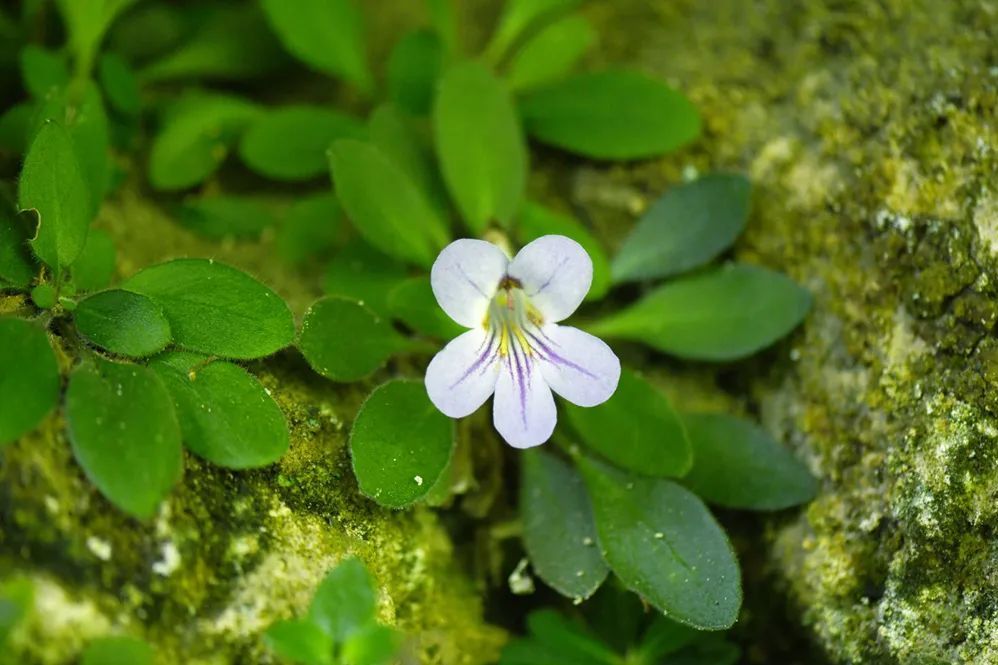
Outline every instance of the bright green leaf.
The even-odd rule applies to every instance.
[[[654,157],[682,147],[696,138],[700,131],[700,118],[695,106],[681,94],[660,81],[635,72],[621,71],[607,71],[577,75],[538,89],[523,99],[520,108],[526,130],[531,137],[543,143],[591,158],[624,160]]]
[[[120,637],[106,637],[95,640],[88,645],[83,654],[80,665],[153,665],[155,657],[153,649],[144,641],[136,638],[124,636]]]
[[[476,62],[463,62],[448,70],[439,84],[433,112],[433,120],[436,148],[444,179],[469,229],[476,233],[482,232],[491,223],[508,224],[519,209],[524,194],[528,159],[524,137],[508,92],[485,66]]]
[[[112,53],[105,53],[99,60],[98,69],[101,86],[110,105],[118,112],[127,116],[135,116],[140,112],[141,104],[139,84],[135,74],[126,61],[116,54]]]
[[[333,110],[315,106],[298,105],[275,109],[262,114],[249,126],[240,143],[240,156],[249,167],[261,175],[277,180],[286,181],[306,180],[323,174],[327,168],[327,153],[335,141],[346,138],[364,138],[366,133],[362,123],[355,118]]]
[[[292,3],[285,0],[260,0],[274,30],[288,51],[304,63],[321,72],[348,80],[364,91],[370,91],[373,83],[366,56],[366,47],[362,16],[352,0],[298,0]]]
[[[184,352],[171,352],[157,358],[151,365],[163,380],[172,397],[181,427],[184,442],[191,451],[213,463],[228,468],[241,469],[265,466],[278,460],[288,449],[289,437],[287,420],[280,408],[256,378],[241,367],[225,361],[211,361],[202,356]]]
[[[325,277],[324,286],[326,294],[354,300],[383,316],[390,316],[388,301],[391,291],[406,279],[408,274],[404,266],[389,257],[376,251],[360,240],[355,240],[344,247],[330,263]]]
[[[521,210],[517,223],[518,238],[523,245],[544,235],[562,235],[577,241],[586,251],[593,263],[593,278],[586,300],[597,300],[603,297],[610,288],[610,264],[602,245],[584,226],[573,217],[549,209],[537,203],[527,201]]]
[[[264,640],[268,647],[281,657],[290,661],[304,665],[333,665],[333,639],[310,620],[288,620],[275,623],[265,633]]]
[[[569,421],[587,446],[618,466],[633,472],[654,476],[679,477],[689,470],[693,461],[691,446],[680,418],[664,394],[629,369],[623,368],[616,392],[608,401],[596,407],[585,408],[566,403],[565,408]]]
[[[393,508],[404,508],[425,497],[448,465],[454,448],[454,422],[442,414],[430,401],[422,381],[396,379],[383,384],[373,391],[358,413],[350,435],[350,445],[353,468],[362,492],[381,505]]]
[[[508,67],[507,83],[513,91],[524,91],[556,80],[568,75],[582,57],[596,41],[596,30],[581,16],[572,15],[550,24],[542,29],[521,47],[514,55]]]
[[[673,481],[626,474],[595,460],[579,457],[578,463],[591,497],[600,545],[612,570],[628,586],[672,619],[702,630],[721,630],[730,627],[737,618],[742,598],[739,567],[733,551],[724,532],[704,505],[695,495]]]
[[[118,289],[113,289],[95,294],[80,301],[74,315],[74,321],[79,332],[87,341],[112,353],[136,358],[147,357],[164,349],[171,341],[170,326],[160,307],[147,296]]]
[[[730,265],[670,282],[650,292],[635,304],[592,325],[589,329],[593,334],[642,342],[663,352],[690,359],[721,361],[738,359],[766,347],[787,334],[802,321],[810,307],[810,294],[784,275],[764,268],[746,265]]]
[[[693,269],[711,260],[730,246],[743,230],[748,216],[751,184],[743,175],[717,173],[704,176],[694,181],[671,189],[648,209],[625,240],[613,261],[613,280],[619,282],[666,277]]]
[[[58,300],[58,294],[54,286],[50,283],[39,283],[32,289],[30,294],[32,302],[40,309],[52,309]]]
[[[342,653],[342,662],[352,665],[387,665],[395,662],[394,658],[401,645],[401,634],[391,628],[377,624],[370,624],[356,633],[343,644]]]
[[[395,353],[405,347],[405,341],[392,327],[390,323],[357,302],[337,297],[326,297],[315,302],[305,314],[298,345],[309,365],[319,374],[334,381],[347,382],[359,380],[368,376],[383,365]]]
[[[73,264],[71,272],[72,282],[79,291],[95,291],[106,288],[110,283],[114,274],[116,263],[116,250],[111,236],[105,231],[98,229],[91,229],[88,234],[82,251]]]
[[[89,73],[89,64],[93,62],[94,56],[106,31],[118,14],[136,0],[58,0],[57,4],[64,19],[69,37],[69,43],[79,64],[83,63],[82,67],[78,66],[84,73]]]
[[[434,89],[442,68],[445,54],[443,42],[436,32],[426,29],[420,29],[403,36],[392,51],[387,64],[388,94],[392,102],[399,108],[418,116],[427,115],[432,107]]]
[[[497,28],[486,49],[487,56],[494,61],[498,61],[516,41],[537,23],[544,19],[566,12],[578,5],[581,0],[507,0]]]
[[[373,581],[365,567],[358,559],[351,557],[343,560],[327,574],[317,589],[309,610],[309,619],[318,626],[337,643],[341,643],[359,632],[374,620],[376,605],[376,594]]]
[[[419,276],[402,281],[388,294],[388,309],[392,317],[397,319],[416,332],[443,340],[450,340],[466,330],[456,323],[440,308],[432,291],[429,278],[425,276]]]
[[[342,210],[335,195],[329,192],[325,192],[298,199],[288,211],[285,220],[278,230],[277,241],[278,250],[282,258],[292,265],[300,265],[313,258],[320,257],[328,253],[335,244],[341,226]]]
[[[0,213],[0,285],[5,283],[18,288],[23,289],[29,286],[39,271],[34,257],[31,252],[29,241],[34,233],[30,220],[33,216],[29,214],[16,215],[4,206]]]
[[[20,58],[21,74],[24,85],[29,94],[36,98],[43,98],[51,89],[64,87],[69,81],[70,77],[68,68],[64,58],[58,54],[33,44],[29,44],[21,51]]]
[[[162,308],[170,324],[174,339],[179,346],[192,351],[229,358],[248,359],[267,356],[290,344],[294,336],[294,320],[288,307],[278,295],[249,275],[235,268],[207,259],[178,259],[146,268],[124,282],[122,288],[148,296]]]
[[[41,327],[23,320],[11,318],[0,318],[0,446],[15,440],[36,427],[57,403],[60,390],[60,375],[55,356],[49,344],[46,333]]]
[[[85,363],[78,366],[71,375],[65,405],[68,432],[74,455],[90,481],[117,507],[141,520],[151,518],[182,473],[181,431],[168,393],[162,382],[151,369],[131,364],[120,364],[97,360],[95,364]]]
[[[540,451],[530,450],[522,456],[519,512],[523,521],[523,540],[533,568],[541,579],[564,596],[578,600],[586,599],[596,591],[607,576],[608,569],[596,544],[596,532],[588,496],[579,475],[570,466],[553,455]]]
[[[756,510],[779,510],[810,501],[817,493],[817,482],[804,465],[760,427],[750,422],[724,414],[688,414],[683,416],[694,452],[694,466],[682,482],[706,501],[726,507]]]
[[[180,208],[178,220],[182,225],[207,237],[218,239],[229,237],[238,238],[257,238],[265,229],[274,225],[276,220],[270,209],[259,200],[253,198],[221,195],[187,200]]]

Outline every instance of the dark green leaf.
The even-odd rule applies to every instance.
[[[168,392],[162,382],[152,370],[137,365],[112,363],[99,360],[94,364],[86,363],[77,367],[71,375],[65,405],[68,433],[75,457],[92,483],[117,507],[140,519],[152,518],[161,502],[181,476],[182,458],[180,430]]]
[[[346,382],[359,380],[368,376],[383,365],[391,355],[405,347],[405,341],[392,327],[390,323],[357,302],[337,297],[326,297],[313,304],[305,315],[298,346],[311,367],[319,374],[334,381]]]
[[[596,31],[583,17],[572,15],[550,24],[542,29],[521,47],[514,55],[510,63],[507,78],[510,88],[515,91],[523,91],[551,82],[568,75],[577,63],[596,41]]]
[[[737,646],[727,641],[722,634],[713,634],[707,633],[700,636],[685,648],[669,657],[666,665],[735,665],[740,661],[741,651]]]
[[[422,382],[398,379],[381,385],[372,392],[356,417],[350,437],[350,446],[354,472],[362,492],[381,505],[393,508],[404,508],[426,496],[447,466],[454,449],[454,422],[442,414],[430,401]]]
[[[446,226],[408,175],[391,161],[375,146],[355,140],[342,140],[334,144],[330,159],[336,192],[354,226],[369,243],[385,253],[403,260],[427,267],[431,265],[438,252],[449,241]]]
[[[238,469],[266,466],[278,460],[289,447],[289,437],[287,421],[282,411],[256,378],[240,367],[229,362],[213,361],[192,353],[172,352],[159,357],[151,364],[163,380],[173,399],[186,446],[196,454],[220,466]]]
[[[685,646],[698,636],[699,632],[689,627],[671,620],[661,615],[657,615],[642,637],[639,645],[635,648],[634,653],[639,654],[639,662],[656,663],[660,661],[662,657],[675,652]]]
[[[110,105],[118,112],[124,115],[133,116],[139,113],[141,106],[139,84],[134,72],[125,60],[113,53],[108,53],[101,56],[99,63],[99,80]]]
[[[778,510],[810,501],[817,493],[817,483],[806,467],[766,432],[753,423],[726,414],[688,414],[683,416],[694,452],[694,466],[683,480],[684,484],[707,501],[724,507],[758,510]]]
[[[622,70],[577,75],[535,91],[522,101],[520,109],[527,132],[538,141],[592,158],[621,160],[654,157],[674,150],[694,140],[700,133],[700,119],[696,109],[683,95],[659,81],[638,73]]]
[[[366,133],[362,123],[353,117],[323,107],[299,105],[275,109],[261,115],[249,126],[240,143],[240,156],[247,165],[259,174],[276,180],[289,181],[307,180],[325,173],[328,164],[327,153],[335,140],[347,138],[364,138]]]
[[[332,665],[334,644],[332,638],[310,620],[289,620],[276,623],[265,632],[264,640],[268,647],[281,657],[290,661],[304,665]]]
[[[390,316],[388,301],[390,292],[407,278],[406,269],[396,261],[374,250],[364,242],[357,240],[343,248],[331,262],[326,273],[324,287],[327,294],[355,300],[382,316]]]
[[[368,128],[371,142],[382,151],[384,155],[398,167],[405,172],[434,208],[441,220],[448,217],[450,203],[439,172],[433,160],[432,150],[427,137],[420,134],[415,123],[390,105],[382,105],[371,113]]]
[[[67,84],[70,77],[68,68],[64,59],[58,54],[33,44],[28,44],[21,52],[20,56],[21,74],[24,85],[29,94],[37,98],[44,98],[52,88],[60,88]]]
[[[652,291],[632,306],[595,323],[590,329],[593,334],[642,342],[661,351],[686,358],[717,361],[735,360],[766,347],[787,334],[802,321],[810,307],[810,294],[784,275],[760,267],[745,265],[729,265],[668,283]]]
[[[394,658],[401,645],[401,635],[396,631],[388,627],[376,624],[370,624],[355,634],[344,643],[342,651],[343,662],[352,665],[387,665],[394,662]]]
[[[122,288],[148,296],[162,308],[170,324],[174,339],[178,345],[191,351],[231,358],[248,359],[270,355],[291,343],[294,336],[294,322],[290,310],[278,295],[246,273],[221,263],[205,259],[178,259],[144,269],[123,283]]]
[[[613,261],[613,280],[619,282],[666,277],[693,269],[711,260],[730,246],[743,230],[749,213],[750,183],[743,175],[717,173],[707,175],[692,182],[671,189],[649,208],[625,240]]]
[[[311,259],[326,255],[334,246],[341,224],[342,210],[334,194],[326,192],[299,199],[288,211],[285,220],[278,230],[277,242],[278,250],[284,260],[293,265],[299,265]]]
[[[0,446],[15,440],[36,427],[57,403],[60,390],[60,377],[56,359],[43,329],[29,322],[12,318],[0,318],[0,408]]]
[[[155,655],[152,648],[145,642],[137,638],[121,636],[100,638],[90,643],[84,652],[81,661],[81,665],[153,665]]]
[[[79,332],[88,341],[112,353],[139,358],[149,356],[162,350],[171,342],[170,326],[160,307],[150,299],[140,294],[114,289],[95,294],[81,301],[74,314],[74,321]]]
[[[218,95],[191,94],[178,101],[167,115],[161,130],[154,140],[150,154],[149,175],[153,187],[160,190],[182,190],[200,183],[213,174],[225,159],[231,146],[244,128],[259,112],[258,108],[249,102],[233,97]]]
[[[73,263],[82,251],[89,226],[91,205],[89,189],[85,180],[70,136],[64,127],[50,120],[44,124],[35,137],[27,154],[19,182],[19,205],[21,209],[34,209],[38,211],[39,223],[37,234],[31,243],[36,255],[57,272]]]
[[[39,271],[34,257],[31,252],[29,242],[33,234],[30,214],[15,215],[4,207],[0,212],[0,284],[5,283],[21,289],[28,287]]]
[[[218,239],[229,237],[240,238],[252,238],[259,237],[263,230],[274,225],[275,217],[266,205],[257,199],[223,195],[188,200],[181,206],[178,221],[183,225],[207,237]]]
[[[742,596],[738,564],[726,535],[700,500],[682,486],[667,480],[628,475],[598,461],[580,457],[578,463],[591,497],[601,547],[612,570],[628,586],[672,619],[702,630],[719,630],[729,628],[737,618]]]
[[[432,107],[434,88],[441,71],[444,59],[444,45],[436,32],[424,28],[409,33],[402,38],[395,47],[388,61],[387,72],[389,98],[397,107],[415,115],[427,115]]]
[[[587,252],[593,263],[593,278],[586,300],[597,300],[603,297],[610,287],[610,264],[602,245],[588,230],[573,217],[553,211],[539,204],[527,201],[521,210],[517,223],[518,237],[522,245],[545,235],[562,235],[577,241]]]
[[[484,65],[476,62],[463,62],[448,70],[439,84],[433,112],[433,119],[436,148],[444,179],[469,229],[479,234],[491,223],[508,224],[519,209],[524,192],[528,158],[523,134],[508,92]]]
[[[376,594],[373,582],[367,570],[358,559],[351,557],[343,560],[327,574],[317,589],[309,610],[309,619],[337,643],[341,643],[356,634],[373,621],[376,607]]]
[[[618,466],[633,472],[654,476],[678,477],[684,475],[690,468],[693,461],[691,446],[682,422],[664,394],[633,372],[624,367],[615,393],[607,402],[596,407],[585,408],[565,403],[566,411],[569,421],[587,446]]]
[[[464,329],[447,316],[437,303],[431,287],[429,278],[425,276],[411,278],[401,282],[388,294],[388,309],[392,316],[416,332],[443,340],[449,340],[464,332]]]
[[[81,291],[94,291],[106,288],[110,283],[114,274],[116,262],[116,252],[113,240],[107,232],[99,229],[91,229],[88,234],[82,251],[73,264],[71,274],[73,284]]]
[[[6,109],[0,116],[0,150],[16,154],[26,153],[36,114],[36,105],[32,103],[22,102]]]
[[[367,63],[364,30],[361,14],[351,0],[300,0],[292,3],[285,0],[262,0],[262,5],[274,30],[288,51],[309,66],[321,72],[348,80],[364,91],[369,91],[374,83]]]
[[[580,4],[580,0],[507,0],[497,28],[485,52],[492,61],[498,61],[518,39],[537,23],[544,19],[566,12]]]
[[[523,540],[533,568],[543,581],[563,595],[578,600],[586,599],[594,593],[606,578],[608,569],[596,545],[596,532],[588,496],[579,475],[567,464],[556,457],[545,452],[530,450],[522,456],[520,492],[520,512],[523,522]]]
[[[543,609],[531,612],[527,617],[527,625],[529,633],[537,643],[558,653],[568,662],[580,665],[590,663],[602,663],[608,665],[619,665],[620,657],[607,646],[593,636],[581,626],[553,610]]]
[[[2,648],[13,630],[26,616],[33,609],[34,593],[34,588],[31,582],[25,578],[15,577],[0,583],[0,648]]]

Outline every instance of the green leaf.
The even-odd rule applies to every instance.
[[[30,295],[33,303],[40,309],[52,309],[58,300],[58,294],[54,286],[50,283],[45,282],[37,285],[32,289]]]
[[[98,63],[99,81],[109,103],[114,110],[126,116],[134,116],[138,114],[141,108],[140,90],[137,77],[125,60],[113,52],[102,55]]]
[[[137,358],[147,357],[164,349],[172,340],[169,323],[159,306],[146,296],[118,289],[113,289],[95,294],[80,301],[74,315],[74,322],[79,332],[87,341],[112,353]]]
[[[314,178],[326,172],[328,162],[327,154],[334,141],[346,138],[364,138],[366,133],[363,124],[353,117],[328,109],[316,106],[296,105],[272,110],[260,115],[248,128],[240,144],[240,156],[249,167],[263,176],[282,181],[299,181]]]
[[[670,282],[650,292],[635,304],[597,322],[588,329],[594,334],[642,342],[663,352],[690,359],[724,361],[742,358],[768,346],[794,329],[803,319],[810,308],[810,294],[784,275],[761,267],[734,264]]]
[[[531,450],[522,456],[519,510],[523,521],[523,540],[533,568],[541,579],[564,596],[580,601],[589,597],[597,590],[607,576],[608,569],[596,545],[596,531],[588,496],[579,475],[567,464],[556,457],[545,452]]]
[[[49,344],[46,333],[41,327],[20,319],[0,318],[0,408],[0,446],[11,442],[37,427],[57,403],[60,391],[60,375],[55,356]]]
[[[573,15],[564,18],[544,27],[515,53],[508,67],[507,82],[511,89],[520,92],[550,83],[568,75],[581,58],[596,42],[596,32],[589,22],[582,17]]]
[[[136,0],[58,0],[57,4],[64,19],[69,37],[69,42],[78,63],[78,69],[89,75],[89,66],[107,29],[118,14]]]
[[[88,234],[82,251],[73,264],[71,274],[72,282],[79,291],[96,291],[106,288],[110,283],[114,275],[116,263],[116,251],[113,240],[107,232],[100,229],[91,229]]]
[[[9,107],[0,116],[0,150],[15,154],[26,152],[29,142],[36,113],[36,105],[28,102],[23,102]]]
[[[376,624],[370,624],[355,634],[344,643],[342,651],[342,661],[350,665],[386,665],[392,663],[401,645],[401,634],[391,628]]]
[[[28,578],[14,577],[3,581],[0,585],[0,647],[2,649],[10,634],[34,607],[34,587]]]
[[[508,224],[519,209],[524,192],[528,165],[527,149],[520,125],[508,92],[484,65],[476,62],[463,62],[449,69],[439,84],[433,112],[433,120],[436,148],[444,179],[468,228],[475,233],[481,233],[491,223]]]
[[[610,288],[610,264],[602,245],[584,226],[573,217],[549,209],[537,203],[528,201],[521,210],[517,223],[518,237],[522,245],[545,235],[562,235],[577,241],[586,251],[593,263],[593,281],[585,300],[597,300],[602,298]]]
[[[37,210],[39,217],[38,231],[31,243],[36,255],[56,272],[72,264],[82,251],[91,217],[90,191],[85,180],[70,136],[64,127],[55,122],[50,121],[45,123],[36,135],[26,156],[19,182],[19,208]]]
[[[817,493],[817,482],[804,465],[765,431],[753,423],[726,414],[685,414],[683,418],[693,446],[694,462],[692,469],[681,482],[707,501],[725,507],[755,510],[779,510],[810,501]]]
[[[367,93],[373,88],[373,82],[366,57],[366,48],[362,16],[351,0],[300,0],[292,3],[285,0],[260,0],[274,30],[287,50],[298,59],[318,71],[336,77],[341,77],[354,84]]]
[[[162,308],[169,322],[176,344],[189,350],[228,358],[249,359],[270,355],[290,344],[294,337],[294,320],[288,307],[278,295],[246,273],[221,263],[206,259],[178,259],[146,268],[124,282],[121,287],[150,297]]]
[[[309,619],[323,630],[334,642],[341,643],[359,632],[374,620],[376,605],[376,594],[373,582],[367,570],[359,560],[352,556],[343,560],[327,574],[317,589],[309,610]]]
[[[531,612],[527,617],[527,625],[529,633],[538,644],[553,650],[560,654],[568,662],[576,663],[580,665],[584,663],[604,663],[608,665],[618,665],[621,659],[612,649],[590,634],[579,625],[553,610],[543,609]]]
[[[330,160],[336,192],[354,226],[370,244],[385,253],[405,261],[429,267],[448,240],[446,225],[406,173],[393,163],[375,146],[355,140],[342,140],[335,143],[331,153]]]
[[[359,303],[339,297],[326,297],[315,302],[305,314],[298,345],[309,365],[319,374],[334,381],[345,382],[356,381],[368,376],[381,367],[395,353],[405,347],[405,340],[395,331],[387,320],[383,319]]]
[[[79,365],[71,374],[65,405],[68,433],[75,457],[90,481],[117,507],[137,518],[148,519],[154,516],[161,502],[182,475],[182,458],[180,430],[168,392],[162,382],[152,370],[138,365],[98,361]]]
[[[623,368],[617,389],[608,401],[596,407],[585,408],[565,403],[565,412],[571,424],[588,447],[619,467],[637,473],[653,476],[677,477],[686,474],[693,462],[691,446],[682,422],[665,395],[631,370]]]
[[[437,303],[427,276],[419,276],[402,281],[388,294],[388,309],[392,317],[400,321],[414,331],[432,337],[448,341],[466,330],[446,315]]]
[[[84,652],[81,661],[81,665],[153,665],[155,657],[153,650],[145,641],[136,638],[124,636],[120,637],[109,637],[99,638],[90,643]]]
[[[21,51],[20,58],[21,74],[24,85],[29,94],[36,98],[44,98],[52,88],[61,88],[69,82],[70,74],[64,58],[58,54],[33,44],[29,44]]]
[[[674,653],[688,644],[701,633],[689,627],[671,620],[661,615],[656,615],[652,623],[645,632],[633,653],[637,655],[638,662],[651,663],[659,662],[664,656]]]
[[[153,141],[149,164],[149,178],[154,188],[166,191],[182,190],[201,183],[215,172],[225,159],[231,146],[245,127],[259,112],[256,106],[239,98],[219,95],[189,94],[176,103],[167,114],[160,132]]]
[[[457,16],[453,0],[427,0],[428,11],[431,25],[435,31],[440,37],[448,53],[453,53],[457,48],[458,35]]]
[[[223,361],[212,361],[202,356],[184,352],[171,352],[157,358],[151,365],[161,377],[172,397],[186,447],[209,462],[228,468],[241,469],[265,466],[277,461],[289,448],[288,423],[282,411],[257,379],[239,366]]]
[[[751,183],[742,175],[717,173],[707,175],[689,183],[671,189],[648,209],[625,240],[613,262],[613,280],[617,282],[661,278],[688,271],[710,261],[731,245],[743,230],[749,213]]]
[[[230,237],[235,238],[257,238],[265,229],[274,225],[276,220],[270,209],[259,200],[253,198],[221,195],[202,198],[189,199],[180,208],[178,220],[182,225],[210,238],[219,239]]]
[[[392,290],[407,278],[407,271],[403,266],[389,257],[376,251],[360,240],[355,240],[342,249],[329,265],[324,282],[324,286],[326,294],[355,300],[382,316],[389,316],[388,298]]]
[[[445,56],[443,42],[436,32],[428,29],[420,29],[408,33],[397,43],[388,60],[387,71],[388,97],[397,107],[417,116],[428,115],[432,106],[434,88],[441,72]]]
[[[702,630],[721,630],[730,627],[737,619],[742,597],[739,568],[733,551],[724,532],[701,501],[682,486],[667,480],[628,475],[598,461],[579,456],[578,463],[591,497],[600,545],[612,570],[628,586],[672,619]]]
[[[536,24],[544,19],[566,12],[580,4],[580,0],[507,0],[497,28],[486,49],[486,55],[493,61],[499,61],[509,48]]]
[[[31,284],[39,270],[35,259],[30,250],[30,241],[33,231],[28,214],[17,215],[4,207],[0,212],[0,285],[5,283],[23,290]]]
[[[290,661],[307,665],[333,665],[333,639],[311,621],[298,619],[277,622],[266,631],[264,640],[268,647],[281,657]]]
[[[423,194],[442,220],[448,217],[450,203],[427,140],[419,132],[416,124],[391,105],[382,105],[374,110],[369,119],[368,129],[371,143],[381,150],[383,154],[406,174]]]
[[[722,634],[714,634],[706,633],[699,636],[688,646],[677,653],[671,655],[667,661],[668,665],[735,665],[741,660],[741,651],[739,647],[727,641]]]
[[[278,251],[283,259],[293,265],[300,265],[311,259],[327,254],[335,244],[341,224],[342,210],[335,195],[329,192],[324,192],[304,198],[298,199],[288,211],[285,220],[278,230],[277,241]]]
[[[373,391],[357,414],[350,436],[350,447],[353,467],[361,492],[381,505],[393,508],[404,508],[425,497],[448,465],[454,449],[454,423],[431,404],[422,381],[396,379],[383,384]]]
[[[621,71],[607,71],[577,75],[536,90],[521,101],[520,109],[527,132],[539,142],[592,158],[624,160],[654,157],[674,150],[698,138],[701,124],[699,115],[694,105],[681,94],[660,81],[635,72]]]

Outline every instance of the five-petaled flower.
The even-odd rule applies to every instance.
[[[494,392],[493,421],[497,430],[512,447],[525,448],[542,444],[551,437],[558,416],[551,390],[576,405],[591,407],[606,401],[615,391],[620,375],[620,361],[603,341],[576,328],[556,325],[575,311],[591,287],[593,264],[585,250],[576,242],[564,236],[547,235],[530,242],[511,260],[493,243],[465,238],[451,243],[439,255],[431,270],[431,287],[442,309],[456,322],[471,329],[455,338],[431,360],[424,379],[431,401],[448,417],[461,418],[477,410]]]

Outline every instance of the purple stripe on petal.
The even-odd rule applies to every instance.
[[[564,358],[551,349],[546,343],[529,331],[525,331],[528,336],[533,340],[544,353],[549,361],[575,370],[592,379],[598,379],[596,375],[577,364],[569,360]],[[545,339],[554,344],[553,340],[544,335]]]
[[[516,366],[516,373],[514,379],[514,385],[519,383],[519,396],[521,415],[524,428],[527,429],[526,396],[528,387],[527,384],[527,378],[525,375],[527,369],[526,365],[528,361],[525,353],[521,361],[520,355],[523,351],[518,344],[510,344],[511,356]]]
[[[567,256],[562,258],[562,259],[552,272],[545,282],[532,294],[530,294],[530,297],[535,297],[544,291],[552,282],[561,268],[568,262],[569,258]]]
[[[487,366],[484,362],[491,357],[494,359],[495,353],[490,353],[492,350],[492,343],[495,337],[493,333],[485,342],[485,349],[479,354],[477,358],[472,364],[450,387],[451,390],[461,383],[466,379],[477,369],[482,368],[483,373]]]

